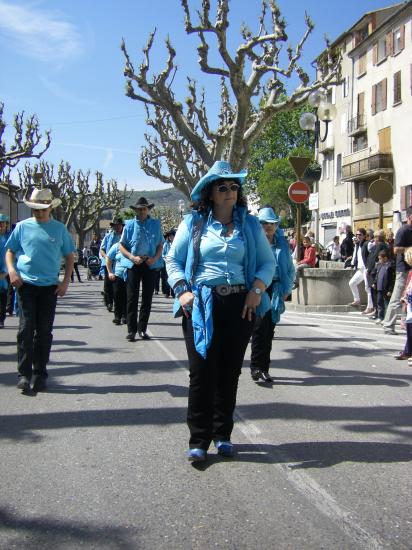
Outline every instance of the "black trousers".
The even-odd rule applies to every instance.
[[[50,351],[52,343],[52,332],[56,306],[57,298],[55,285],[42,287],[25,283],[17,290],[18,294],[20,318],[17,336],[17,350],[18,372],[19,376],[26,376],[29,380],[33,374],[47,377],[47,371],[46,366],[49,360]]]
[[[73,270],[71,274],[71,282],[74,282],[74,272],[76,272],[76,275],[79,282],[81,282],[81,279],[78,267],[78,263],[74,263]]]
[[[8,274],[6,278],[8,282],[7,299],[6,311],[11,315],[14,313],[14,309],[15,291],[14,287],[10,284],[10,280]]]
[[[103,286],[104,298],[104,302],[106,306],[112,306],[113,304],[113,282],[109,279],[108,272],[106,266],[104,268],[104,281]]]
[[[162,295],[163,294],[168,297],[170,296],[174,297],[174,293],[173,291],[168,283],[168,276],[167,272],[166,267],[163,267],[161,270]]]
[[[258,318],[253,331],[251,345],[251,363],[250,365],[251,371],[258,370],[268,373],[270,362],[270,356],[272,348],[272,342],[276,325],[272,322],[271,309],[264,316],[263,318]],[[272,298],[272,284],[267,288],[267,292],[270,298]]]
[[[120,321],[122,318],[126,318],[126,307],[127,303],[126,288],[126,283],[123,279],[116,276],[116,278],[113,282],[113,287],[114,309],[114,318]]]
[[[187,421],[190,433],[190,439],[189,444],[191,448],[201,448],[207,450],[212,440],[230,440],[233,424],[233,415],[236,404],[238,381],[247,345],[253,330],[254,323],[241,318],[242,310],[246,294],[235,294],[223,297],[213,294],[213,323],[214,329],[212,341],[205,360],[195,349],[192,323],[190,319],[183,317],[182,325],[188,356],[190,371],[190,378]]]
[[[383,320],[385,316],[386,310],[390,300],[390,297],[386,296],[384,291],[379,291],[378,289],[377,294],[377,314],[379,319]]]
[[[6,317],[7,299],[7,290],[5,287],[4,289],[0,289],[0,321],[4,323]]]
[[[128,332],[134,333],[142,331],[146,331],[150,315],[155,281],[155,271],[149,269],[148,265],[144,263],[139,265],[135,265],[128,270],[127,281],[127,320]],[[137,322],[137,317],[139,294],[141,282],[142,284],[142,289],[141,304],[139,314],[139,319]]]

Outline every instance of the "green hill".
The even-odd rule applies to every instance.
[[[154,203],[156,207],[162,206],[165,207],[176,207],[177,210],[179,200],[184,200],[186,205],[188,205],[189,201],[186,196],[175,188],[168,188],[154,191],[133,191],[130,197],[125,200],[125,209],[136,203],[140,197],[145,197],[149,203]]]

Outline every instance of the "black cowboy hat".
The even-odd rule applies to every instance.
[[[146,198],[144,197],[140,197],[135,205],[131,205],[130,208],[134,210],[138,210],[138,209],[146,207],[149,209],[153,208],[154,206],[154,204],[149,204]]]
[[[172,228],[163,234],[165,238],[169,236],[170,235],[175,235],[177,230],[175,229],[177,228]]]
[[[119,217],[113,217],[113,218],[109,225],[112,227],[116,225],[124,225],[124,221]]]

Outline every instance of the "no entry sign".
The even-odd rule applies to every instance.
[[[289,186],[288,191],[288,195],[291,201],[298,203],[302,203],[306,202],[309,198],[310,192],[309,186],[305,182],[301,181],[296,181]]]

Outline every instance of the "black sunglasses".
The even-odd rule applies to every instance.
[[[239,190],[240,185],[238,184],[234,183],[228,186],[227,186],[223,184],[217,186],[217,190],[221,193],[224,193],[230,191],[234,192]]]

